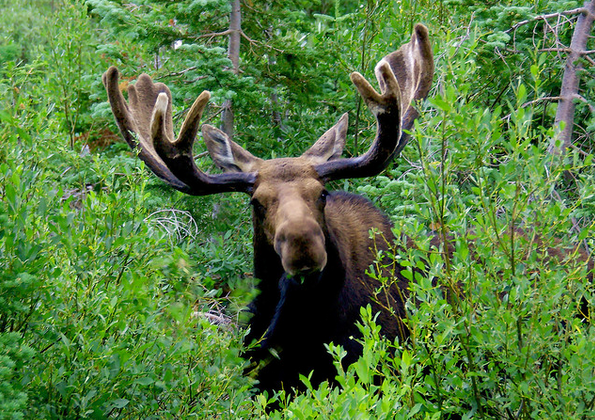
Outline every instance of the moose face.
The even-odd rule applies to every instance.
[[[251,201],[255,223],[263,233],[268,245],[274,248],[286,273],[293,276],[312,274],[323,270],[327,262],[325,231],[324,208],[328,192],[316,167],[340,157],[344,147],[347,132],[348,118],[346,114],[329,130],[307,151],[297,158],[284,158],[265,160],[255,157],[228,137],[224,132],[210,125],[203,125],[202,132],[209,154],[218,167],[229,173],[253,174],[255,179],[251,189]]]
[[[315,165],[325,162],[340,154],[344,148],[348,117],[344,116],[335,126],[301,157],[265,160],[257,158],[230,139],[226,134],[214,127],[207,125],[203,126],[203,136],[209,152],[215,163],[226,172],[238,172],[256,175],[251,192],[251,202],[255,222],[263,233],[268,244],[273,247],[280,259],[284,270],[291,275],[308,274],[323,271],[327,261],[325,246],[324,209],[327,193],[323,181],[316,170]]]
[[[273,247],[280,258],[284,270],[291,275],[307,274],[322,271],[327,261],[325,246],[324,217],[324,207],[328,193],[311,164],[304,158],[286,158],[265,161],[259,171],[251,201],[255,219],[261,225],[267,241]]]

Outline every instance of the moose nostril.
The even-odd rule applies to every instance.
[[[322,230],[318,224],[312,221],[303,221],[300,223],[296,223],[281,225],[275,236],[274,243],[274,249],[281,259],[282,264],[286,272],[290,274],[295,274],[300,273],[305,274],[320,271],[325,267],[327,259],[324,234]]]
[[[282,248],[283,244],[287,242],[286,237],[286,235],[282,234],[276,234],[274,240],[274,248],[276,253],[280,256],[281,256],[282,252]]]

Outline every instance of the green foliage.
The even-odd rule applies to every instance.
[[[431,413],[423,409],[428,404],[423,395],[424,390],[422,366],[408,350],[396,348],[381,337],[380,328],[374,322],[374,317],[369,307],[362,308],[363,356],[345,371],[339,362],[344,355],[342,348],[329,344],[329,351],[335,356],[338,370],[337,381],[340,385],[334,388],[325,383],[314,389],[307,378],[302,378],[308,390],[290,401],[283,401],[283,395],[268,400],[262,395],[257,396],[256,401],[257,407],[263,414],[269,405],[279,397],[282,402],[283,410],[271,413],[267,418],[276,419],[288,418],[311,419],[315,418],[334,419],[356,418],[377,419],[408,419],[412,418],[429,419],[440,419],[440,411]]]
[[[231,63],[227,56],[229,1],[145,2],[135,9],[111,0],[88,0],[92,13],[101,17],[102,24],[109,25],[111,36],[100,48],[110,63],[120,67],[125,77],[133,77],[143,71],[168,85],[174,96],[174,104],[184,110],[205,89],[212,92],[210,111],[205,120],[217,122],[224,101],[232,98],[236,124],[236,139],[258,156],[269,158],[277,155],[296,156],[304,151],[348,109],[358,108],[351,124],[357,136],[347,152],[355,154],[362,150],[359,134],[369,135],[372,122],[349,80],[349,73],[356,70],[371,75],[376,62],[406,40],[415,23],[429,17],[425,8],[430,2],[406,2],[396,5],[389,1],[369,2],[364,6],[351,2],[333,4],[319,1],[257,2],[242,8],[241,74],[236,76],[230,71]],[[440,22],[444,21],[444,9],[439,7]],[[138,44],[127,44],[131,39],[143,44],[142,51]],[[204,152],[204,146],[198,142],[197,151]]]
[[[439,69],[438,79],[446,81],[443,93],[432,98],[424,119],[415,134],[414,167],[406,171],[394,170],[376,181],[379,185],[362,187],[369,194],[382,194],[379,198],[395,215],[396,230],[409,254],[397,249],[395,253],[409,269],[412,291],[407,324],[411,332],[411,343],[397,346],[397,352],[411,352],[417,371],[425,373],[415,378],[413,401],[421,403],[420,415],[458,415],[463,417],[512,418],[586,418],[592,413],[595,390],[584,378],[595,370],[589,347],[594,333],[590,318],[583,320],[581,302],[594,303],[593,285],[586,279],[586,264],[575,247],[578,242],[593,244],[593,214],[586,211],[589,200],[582,201],[575,191],[590,191],[591,174],[577,179],[571,189],[562,191],[567,173],[591,173],[591,156],[583,161],[573,154],[563,161],[556,161],[545,150],[546,139],[552,136],[551,130],[532,128],[532,108],[524,106],[528,90],[522,83],[516,87],[516,100],[505,109],[488,110],[466,99],[476,70],[475,63],[461,60],[458,55],[469,56],[478,45],[472,39],[451,50],[446,62],[457,64]],[[428,242],[432,234],[453,241],[452,254]],[[415,238],[416,247],[412,248],[405,238]],[[521,230],[510,232],[511,225]],[[421,267],[428,275],[416,272]]]
[[[55,10],[56,2],[51,0],[1,0],[0,5],[3,12],[0,21],[3,30],[0,36],[0,63],[4,64],[11,61],[18,62],[22,61],[29,62],[37,61],[38,49],[42,49],[47,45],[49,41],[44,30],[45,28],[46,17]]]
[[[90,117],[89,109],[91,102],[89,97],[92,91],[92,81],[96,79],[98,64],[93,56],[96,44],[96,34],[95,29],[87,15],[86,8],[83,1],[66,1],[56,6],[56,11],[49,16],[51,23],[47,22],[44,26],[48,28],[49,49],[42,57],[53,70],[47,86],[54,87],[57,91],[48,93],[54,97],[61,98],[56,118],[64,123],[64,131],[68,133],[70,147],[74,148],[77,137],[88,138],[88,133],[93,123]]]
[[[391,343],[381,338],[369,309],[362,310],[363,356],[345,371],[340,363],[345,351],[330,343],[329,347],[339,369],[335,388],[325,383],[316,388],[309,385],[306,392],[290,400],[284,392],[271,397],[257,396],[256,402],[261,414],[277,403],[281,408],[269,414],[269,418],[425,418],[589,418],[594,411],[595,391],[591,377],[594,371],[592,314],[584,310],[595,303],[593,284],[587,280],[587,267],[576,243],[593,246],[593,215],[591,209],[592,159],[571,154],[559,162],[544,150],[553,131],[533,126],[533,108],[525,105],[530,88],[539,93],[541,67],[532,70],[534,78],[531,88],[519,83],[515,88],[515,101],[492,111],[468,99],[479,70],[473,59],[480,47],[473,35],[463,43],[453,36],[453,47],[445,46],[444,65],[438,65],[439,90],[429,101],[408,149],[404,150],[411,165],[393,170],[358,189],[379,201],[393,216],[398,238],[392,257],[400,263],[402,274],[411,280],[406,323],[411,334],[408,341]],[[450,252],[430,238],[451,240]],[[580,174],[571,185],[566,178],[568,173]],[[387,285],[394,281],[390,276],[378,279]],[[370,272],[381,273],[379,262]]]
[[[559,96],[567,52],[582,1],[533,1],[477,2],[465,0],[447,0],[446,4],[453,9],[453,22],[481,34],[482,43],[474,59],[478,62],[479,72],[476,78],[478,82],[472,94],[476,101],[481,101],[484,105],[493,109],[515,100],[515,89],[519,83],[531,86],[534,75],[534,65],[539,67],[541,86],[539,92],[529,92],[525,103],[534,104],[534,125],[548,126],[552,124],[557,104],[555,98]],[[577,102],[575,121],[576,129],[574,133],[575,143],[589,153],[593,150],[593,89],[593,66],[587,63],[580,77],[585,83],[581,85],[581,100]]]
[[[79,1],[62,0],[52,1],[19,0],[6,5],[1,18],[3,26],[12,29],[5,32],[0,39],[0,58],[2,65],[0,82],[3,88],[10,86],[9,97],[13,99],[13,109],[6,108],[14,116],[19,113],[31,117],[35,115],[22,111],[29,106],[36,106],[42,114],[37,118],[53,118],[53,122],[61,124],[63,129],[68,135],[68,143],[71,148],[82,147],[94,136],[90,109],[91,103],[92,81],[97,79],[99,62],[92,55],[98,40],[96,29],[87,15],[85,5]],[[20,83],[27,86],[24,92]],[[18,75],[23,71],[29,72],[25,75]],[[31,89],[34,83],[38,83],[35,89]],[[6,80],[8,86],[4,86]]]
[[[0,418],[424,418],[589,418],[595,408],[593,326],[579,315],[585,303],[594,306],[593,285],[585,281],[585,267],[574,247],[577,242],[593,247],[594,180],[589,134],[593,124],[588,106],[580,107],[576,135],[583,153],[573,151],[560,161],[545,153],[556,105],[544,99],[558,94],[563,58],[546,51],[551,33],[537,43],[536,34],[546,26],[533,17],[579,6],[577,2],[368,1],[364,3],[335,1],[243,2],[241,75],[228,72],[227,37],[216,35],[228,28],[229,1],[140,1],[133,5],[116,0],[60,1],[0,1],[3,31],[0,42]],[[375,62],[407,39],[414,22],[430,23],[437,64],[435,87],[399,164],[374,179],[345,182],[341,187],[360,191],[378,203],[393,218],[399,242],[392,255],[412,281],[406,321],[412,336],[406,343],[384,341],[369,309],[362,309],[363,357],[350,367],[340,365],[345,351],[329,343],[338,371],[335,385],[312,386],[305,376],[307,391],[292,398],[283,392],[273,396],[253,395],[240,357],[242,332],[233,320],[249,300],[251,287],[251,229],[245,196],[192,198],[173,192],[149,174],[127,146],[113,142],[114,123],[99,77],[111,63],[121,67],[124,86],[143,70],[172,87],[176,122],[203,88],[213,91],[213,103],[205,119],[216,123],[223,100],[233,98],[237,140],[262,157],[300,154],[345,111],[352,112],[347,155],[361,152],[373,136],[374,124],[347,78],[356,69],[372,80]],[[429,242],[433,233],[453,239],[451,254]],[[572,21],[562,21],[555,36],[568,43],[572,32]],[[82,145],[112,145],[91,155]],[[584,94],[588,102],[593,83],[585,78]],[[570,250],[568,259],[558,260],[555,250]],[[207,158],[197,161],[204,170],[214,169]],[[522,228],[524,235],[509,230],[510,225]]]
[[[243,363],[239,356],[242,333],[230,320],[245,301],[227,296],[231,284],[243,285],[248,266],[246,224],[232,234],[221,232],[221,221],[208,231],[193,232],[197,242],[187,247],[178,234],[155,222],[154,210],[174,207],[177,196],[168,191],[165,199],[161,183],[148,178],[137,158],[112,151],[104,156],[76,153],[67,147],[72,130],[66,113],[54,111],[62,105],[64,84],[81,76],[80,93],[73,89],[66,91],[82,116],[89,111],[88,102],[78,102],[77,96],[89,88],[88,78],[98,78],[92,65],[78,54],[92,46],[87,38],[77,38],[81,49],[71,50],[74,44],[55,28],[48,55],[65,66],[50,66],[39,57],[31,62],[8,62],[1,72],[0,129],[0,267],[0,418],[104,418],[117,415],[129,418],[184,418],[248,412],[249,382],[241,374]],[[182,207],[193,207],[196,219],[217,220],[243,203],[234,198],[219,216],[212,214],[213,201],[198,205],[187,200]],[[60,10],[61,22],[86,31],[90,22],[74,5]],[[222,261],[229,250],[240,255],[218,265],[215,255]],[[215,320],[221,324],[220,328],[207,320]]]
[[[24,344],[19,334],[12,332],[0,332],[0,419],[22,419],[24,410],[27,402],[27,394],[23,391],[20,381],[19,374],[32,359],[33,352],[29,347]]]
[[[35,353],[25,368],[19,359],[9,366],[11,375],[2,375],[2,381],[21,376],[20,384],[30,397],[25,415],[30,418],[104,418],[121,412],[131,418],[188,417],[200,406],[201,413],[243,410],[246,381],[240,374],[242,362],[238,355],[240,334],[234,327],[216,328],[202,316],[220,299],[207,288],[194,259],[184,250],[171,244],[164,232],[147,225],[145,203],[148,197],[144,184],[137,181],[142,175],[138,167],[115,167],[101,158],[87,158],[78,184],[91,187],[67,189],[54,182],[54,168],[43,168],[35,161],[45,152],[13,144],[0,175],[2,194],[0,248],[3,270],[0,280],[0,296],[3,300],[0,320],[4,331],[19,331]],[[64,160],[71,164],[78,156],[58,149]],[[96,188],[88,181],[102,179],[102,185]],[[12,338],[11,345],[20,344]]]

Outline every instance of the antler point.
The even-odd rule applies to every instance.
[[[359,72],[355,71],[355,72],[350,73],[350,77],[351,81],[355,84],[357,83],[356,80],[360,80],[364,78],[363,77]]]
[[[166,113],[169,102],[169,98],[165,92],[161,92],[158,96],[155,105],[155,109],[158,110],[163,113]]]

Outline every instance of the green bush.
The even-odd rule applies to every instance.
[[[212,229],[195,231],[196,244],[183,244],[177,234],[156,223],[152,214],[159,209],[172,209],[180,196],[168,192],[164,196],[162,184],[148,177],[145,169],[134,156],[78,154],[69,147],[70,128],[60,122],[66,115],[54,112],[56,96],[53,77],[43,62],[11,63],[2,69],[0,111],[0,157],[0,266],[0,410],[2,418],[103,418],[117,416],[131,418],[176,418],[242,415],[253,410],[248,403],[250,382],[241,375],[243,363],[239,356],[242,333],[232,319],[245,300],[226,296],[230,284],[251,283],[244,280],[248,272],[245,247],[247,226],[228,235],[219,220],[240,204],[235,198],[220,216],[201,213],[214,203],[185,200],[183,205],[194,209],[196,216],[217,221]],[[238,253],[237,259],[221,264],[228,249]]]
[[[326,383],[288,401],[286,393],[255,399],[261,414],[280,403],[270,418],[575,418],[589,418],[595,408],[595,385],[590,378],[595,371],[594,340],[591,312],[585,313],[583,303],[593,307],[595,296],[592,283],[587,280],[587,266],[576,245],[593,247],[593,214],[589,211],[591,198],[592,157],[570,153],[563,159],[554,158],[545,151],[553,130],[533,125],[533,108],[525,105],[529,88],[519,83],[515,90],[516,100],[505,108],[489,110],[468,99],[478,70],[471,59],[479,45],[473,37],[451,49],[438,63],[436,90],[424,112],[405,155],[406,162],[357,189],[381,203],[393,218],[398,241],[393,252],[403,274],[411,280],[406,323],[412,335],[406,342],[387,342],[381,338],[370,311],[362,311],[364,356],[344,373],[339,363],[343,349],[330,345],[339,369],[338,387],[332,388]],[[452,242],[451,252],[429,241],[436,235]],[[532,71],[534,95],[539,95],[541,66]],[[371,267],[370,273],[381,273],[380,267]],[[510,225],[520,229],[511,233]],[[390,284],[392,278],[379,279]]]
[[[493,62],[494,51],[513,42],[504,35],[509,24],[545,11],[552,1],[512,6],[419,1],[351,3],[275,4],[267,11],[259,4],[245,14],[247,33],[259,33],[282,18],[283,26],[262,43],[251,44],[244,58],[245,78],[226,73],[225,42],[213,41],[202,50],[194,35],[223,26],[228,3],[208,2],[203,16],[196,12],[200,2],[178,4],[146,1],[137,9],[107,1],[86,1],[104,23],[93,21],[81,1],[39,2],[0,2],[5,32],[0,41],[0,418],[425,418],[589,418],[595,409],[595,350],[591,314],[580,315],[581,303],[595,304],[592,284],[586,281],[586,267],[572,251],[577,243],[593,247],[593,157],[575,150],[560,160],[547,154],[553,107],[538,100],[555,92],[561,64],[536,51],[530,42],[534,27],[517,33],[517,45],[525,53],[501,56],[506,62]],[[341,112],[353,110],[349,152],[361,151],[373,135],[371,120],[351,92],[347,72],[358,69],[370,76],[374,61],[406,38],[413,22],[438,22],[432,28],[437,61],[435,85],[409,145],[394,168],[373,179],[343,182],[341,188],[359,191],[378,203],[393,219],[398,240],[393,254],[412,281],[406,321],[412,336],[405,343],[384,341],[369,309],[362,309],[363,357],[345,370],[341,367],[342,348],[328,344],[338,366],[337,387],[325,383],[300,394],[253,395],[250,380],[242,376],[241,341],[244,332],[235,320],[249,299],[252,284],[249,210],[245,196],[192,198],[174,192],[150,174],[125,145],[117,144],[91,155],[83,146],[93,136],[112,142],[113,122],[99,77],[110,63],[124,68],[128,77],[149,66],[157,52],[171,61],[156,75],[172,85],[177,115],[202,87],[216,91],[215,99],[233,97],[243,120],[239,130],[250,149],[263,156],[298,154]],[[453,238],[453,252],[431,246],[429,239],[435,233]],[[283,110],[284,126],[271,125],[272,110]],[[172,52],[168,43],[183,35],[187,47]],[[166,18],[178,12],[188,26],[172,26]],[[552,249],[570,250],[569,259],[548,258]],[[526,235],[510,235],[510,225],[522,228]],[[478,29],[465,27],[474,11]],[[193,86],[182,82],[213,74]],[[210,27],[196,26],[217,15]],[[198,64],[205,68],[174,74]],[[198,163],[205,169],[213,165],[206,159]],[[136,39],[152,40],[148,45],[137,45]],[[448,7],[458,12],[451,21]],[[584,108],[579,122],[588,121]],[[572,5],[565,1],[552,10]]]
[[[94,157],[82,178],[104,180],[97,192],[93,188],[64,190],[61,186],[49,187],[53,173],[35,167],[27,169],[16,163],[2,165],[1,180],[3,225],[0,243],[3,271],[0,281],[0,296],[3,300],[1,319],[5,331],[19,331],[35,352],[25,367],[19,358],[10,366],[28,394],[29,405],[24,414],[30,418],[102,418],[120,413],[131,418],[171,417],[190,416],[194,413],[241,411],[248,382],[241,375],[242,362],[239,356],[241,334],[232,324],[218,329],[203,316],[219,299],[207,288],[196,264],[184,250],[171,243],[162,231],[150,227],[146,222],[144,183],[137,181],[145,176],[137,167],[122,175],[115,172],[126,168],[109,168],[109,162]],[[5,363],[15,360],[9,352]],[[14,337],[8,343],[18,349]]]

